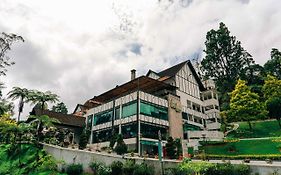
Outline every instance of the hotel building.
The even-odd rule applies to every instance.
[[[181,138],[183,144],[184,152],[187,152],[187,147],[193,147],[197,148],[200,140],[221,140],[223,137],[223,133],[219,131],[220,123],[218,96],[213,81],[209,80],[205,81],[201,80],[190,61],[186,61],[157,73],[151,70],[144,76],[136,77],[135,69],[131,71],[131,81],[116,87],[104,93],[87,100],[84,105],[78,105],[74,113],[83,115],[86,119],[86,125],[91,131],[91,136],[88,144],[105,146],[109,146],[109,141],[114,133],[119,133],[123,135],[124,139],[130,150],[135,150],[141,155],[143,151],[150,152],[157,152],[158,133],[161,132],[161,136],[164,143],[168,136],[175,138]]]

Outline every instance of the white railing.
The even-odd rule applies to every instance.
[[[217,122],[212,122],[214,123],[210,123],[206,124],[206,128],[210,130],[215,129],[219,129],[221,125],[221,124]]]
[[[199,138],[204,139],[204,138],[208,140],[209,139],[221,139],[225,136],[224,135],[222,132],[218,131],[188,131],[187,134],[188,134],[188,138],[192,139],[193,138]]]

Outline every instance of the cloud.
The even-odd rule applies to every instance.
[[[265,1],[259,0],[233,0],[225,1],[215,0],[211,1],[199,0],[152,0],[116,0],[96,1],[86,0],[82,2],[73,0],[63,0],[59,1],[49,0],[38,1],[34,0],[17,0],[13,1],[3,0],[0,7],[0,30],[6,32],[12,32],[23,36],[27,42],[17,44],[9,54],[17,64],[10,68],[7,77],[0,78],[7,84],[6,92],[14,86],[18,86],[42,90],[49,90],[60,95],[62,101],[66,103],[71,112],[77,103],[81,103],[90,98],[129,80],[131,69],[136,69],[138,75],[145,74],[147,70],[152,69],[158,71],[184,60],[196,57],[203,57],[204,42],[207,31],[218,28],[218,23],[222,21],[226,24],[233,35],[242,42],[242,46],[252,54],[257,63],[263,64],[270,56],[271,47],[281,48],[281,12],[279,8],[281,4],[280,0],[269,0]]]

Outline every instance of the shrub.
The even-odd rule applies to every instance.
[[[176,146],[174,141],[172,137],[169,137],[167,141],[166,146],[167,156],[171,159],[177,158],[176,157]]]
[[[127,153],[128,148],[123,139],[123,137],[120,133],[117,137],[117,144],[115,148],[115,152],[119,155],[121,155]]]
[[[132,160],[126,160],[126,161],[123,166],[123,171],[124,175],[132,175],[134,171],[135,167],[135,162]]]
[[[111,167],[112,175],[122,175],[123,169],[122,171],[123,167],[123,163],[119,161],[114,161],[111,165]]]
[[[133,175],[154,175],[154,167],[150,166],[146,165],[148,164],[143,163],[141,164],[136,164],[135,169]]]
[[[69,175],[81,175],[83,172],[83,168],[82,164],[71,164],[67,166],[66,173]]]
[[[85,149],[87,145],[89,137],[89,133],[85,128],[82,132],[82,133],[80,137],[79,144],[79,149]]]
[[[235,175],[249,175],[251,171],[250,172],[250,167],[248,165],[240,164],[238,165],[234,165],[234,169]]]
[[[111,169],[104,164],[104,163],[96,161],[92,161],[94,162],[91,162],[89,166],[90,166],[90,167],[94,173],[96,175],[110,175],[111,173]]]

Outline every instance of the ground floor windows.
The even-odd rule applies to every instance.
[[[123,125],[121,131],[124,139],[136,137],[137,135],[137,124],[135,121],[134,123],[126,124],[128,125]]]
[[[167,133],[168,129],[169,128],[162,127],[155,125],[151,125],[143,123],[141,123],[141,136],[145,138],[157,139],[158,141],[159,137],[158,139],[158,134],[159,130],[160,130],[162,138],[162,140],[166,140],[168,132]]]

